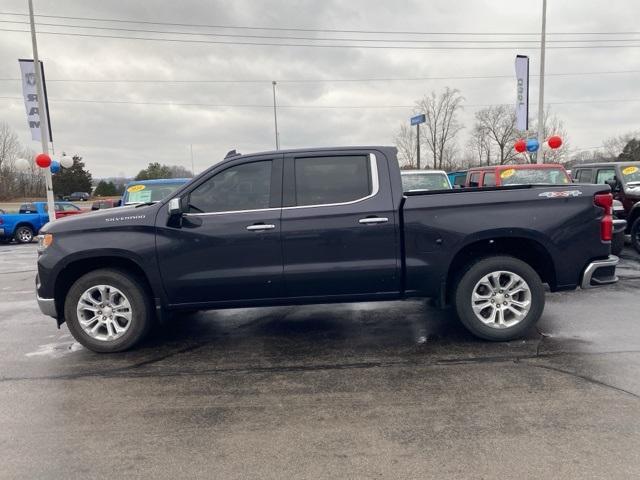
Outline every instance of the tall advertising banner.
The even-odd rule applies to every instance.
[[[518,130],[524,131],[528,130],[529,90],[529,56],[516,55],[515,66],[517,82],[516,122],[516,126]]]
[[[20,66],[24,100],[26,109],[28,124],[31,131],[32,140],[37,141],[41,141],[41,129],[40,114],[38,104],[38,99],[36,85],[36,78],[33,60],[25,59],[19,59]],[[39,61],[41,70],[41,77],[43,81],[44,102],[48,128],[48,140],[52,142],[52,134],[47,95],[43,63]]]

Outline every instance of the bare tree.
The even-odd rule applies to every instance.
[[[473,165],[490,165],[492,161],[492,155],[491,142],[487,131],[480,125],[476,124],[467,143],[469,149],[472,153],[472,161]]]
[[[433,92],[416,102],[416,113],[423,113],[427,117],[424,126],[425,133],[423,141],[427,151],[431,153],[433,169],[440,169],[444,168],[445,161],[455,150],[448,149],[455,141],[457,135],[463,127],[458,118],[459,112],[462,108],[462,103],[464,99],[460,94],[459,90],[447,88],[439,95]]]
[[[395,142],[398,152],[399,162],[402,168],[413,169],[417,168],[417,156],[416,149],[417,145],[416,140],[416,135],[414,130],[410,125],[402,124],[395,138]]]
[[[543,163],[566,163],[570,158],[571,153],[569,139],[563,121],[554,114],[551,113],[551,109],[548,105],[545,109],[543,129],[544,138],[546,139],[554,135],[561,136],[563,143],[560,149],[544,149],[541,144],[537,154],[543,156]],[[525,152],[524,155],[529,163],[537,163],[536,154],[532,154]],[[534,122],[530,129],[531,132],[537,132],[537,126]]]
[[[604,149],[604,156],[612,160],[616,160],[625,147],[632,139],[636,138],[640,138],[640,130],[636,130],[606,139],[603,143]]]
[[[483,142],[489,144],[493,143],[498,148],[494,151],[496,156],[495,161],[501,165],[508,163],[516,158],[516,153],[513,149],[513,144],[516,140],[518,136],[518,132],[516,128],[516,118],[514,110],[510,106],[504,105],[496,105],[481,109],[475,114],[476,124],[474,131],[487,137]]]

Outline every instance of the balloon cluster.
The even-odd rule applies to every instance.
[[[535,152],[539,150],[540,146],[538,139],[532,138],[527,140],[521,139],[517,140],[514,144],[514,148],[518,153],[522,153],[526,151],[531,152]],[[558,149],[562,144],[562,137],[555,135],[548,138],[543,144],[543,148]]]
[[[63,156],[59,161],[51,158],[48,154],[42,153],[36,155],[34,159],[36,165],[41,168],[49,168],[52,174],[58,173],[63,168],[68,168],[72,167],[74,163],[73,159],[67,156]],[[25,159],[18,159],[15,164],[18,171],[26,172],[31,166],[29,161]]]

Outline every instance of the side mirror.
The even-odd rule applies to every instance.
[[[168,212],[169,216],[175,216],[179,215],[183,213],[181,202],[181,198],[177,197],[170,200],[168,204]]]

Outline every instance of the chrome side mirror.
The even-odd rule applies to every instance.
[[[169,201],[168,206],[168,212],[169,216],[176,216],[182,213],[181,200],[180,198],[174,198]]]

